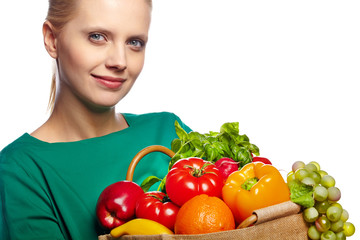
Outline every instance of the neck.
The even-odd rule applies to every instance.
[[[128,126],[122,115],[115,112],[115,107],[103,108],[96,108],[87,106],[78,101],[74,101],[71,105],[69,102],[62,102],[60,98],[55,104],[53,111],[46,123],[46,128],[50,135],[44,140],[51,142],[66,142],[75,141],[102,136],[106,135],[113,132],[122,130]]]

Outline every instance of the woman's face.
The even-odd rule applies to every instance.
[[[76,14],[74,18],[66,24],[56,37],[56,45],[57,59],[60,81],[59,92],[57,92],[59,99],[70,97],[85,103],[90,106],[98,108],[111,107],[117,103],[128,93],[142,69],[144,61],[145,49],[150,21],[151,9],[145,0],[78,0]]]

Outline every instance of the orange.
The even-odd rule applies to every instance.
[[[194,197],[189,200],[182,205],[177,215],[175,223],[174,230],[176,234],[199,234],[215,232],[234,229],[235,225],[234,217],[229,207],[225,203],[224,201],[217,197],[210,197],[206,194],[202,194]]]

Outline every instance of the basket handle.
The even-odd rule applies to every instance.
[[[161,152],[168,155],[168,156],[172,158],[175,154],[174,152],[166,147],[159,145],[151,145],[153,146],[149,146],[143,149],[136,154],[130,163],[127,171],[126,180],[131,181],[132,181],[135,168],[139,161],[146,155],[153,152]]]
[[[253,214],[246,219],[242,222],[241,222],[237,228],[238,229],[245,228],[247,227],[255,224],[259,224],[273,220],[287,216],[288,216],[299,213],[301,210],[301,206],[289,200],[285,202],[271,206],[260,209],[254,211]]]

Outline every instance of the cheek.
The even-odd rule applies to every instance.
[[[136,79],[142,70],[144,63],[144,53],[134,53],[129,56],[127,62],[128,60],[128,70],[131,75],[134,79]]]
[[[88,49],[80,44],[72,44],[74,45],[67,46],[63,48],[59,51],[62,55],[59,55],[60,69],[65,70],[66,70],[67,74],[76,75],[80,74],[83,72],[89,72],[94,65],[95,65],[94,61],[96,61],[96,58],[92,58],[93,54],[91,50],[92,49]]]
[[[96,59],[99,59],[97,58],[92,57],[97,55],[95,54],[93,54],[91,50],[92,49],[87,49],[84,47],[76,47],[72,52],[70,57],[70,61],[68,61],[72,63],[73,68],[77,68],[77,70],[83,70],[88,71],[96,65]]]

